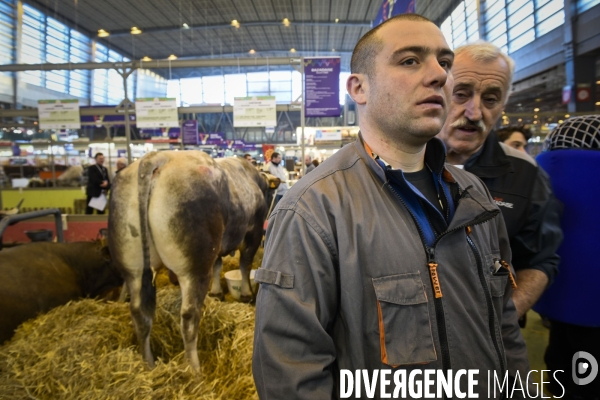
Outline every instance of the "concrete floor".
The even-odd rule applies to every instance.
[[[526,328],[522,329],[522,333],[527,346],[528,356],[530,364],[530,369],[540,371],[546,369],[546,365],[544,361],[544,355],[548,344],[549,336],[549,329],[543,326],[541,318],[536,312],[530,310],[527,315],[527,321]],[[541,384],[541,373],[534,373],[533,376],[536,383]],[[546,390],[546,396],[550,396]]]

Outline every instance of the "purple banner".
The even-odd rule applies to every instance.
[[[305,78],[305,117],[335,117],[340,116],[339,86],[340,66],[340,57],[334,57],[332,58],[305,58],[304,72]]]
[[[199,145],[198,127],[198,123],[195,119],[190,121],[183,122],[182,127],[183,132],[182,135],[183,145]]]
[[[227,148],[232,149],[236,149],[243,150],[248,146],[245,142],[245,141],[240,139],[237,139],[233,140],[226,140]]]
[[[373,22],[373,27],[377,26],[396,15],[410,13],[415,13],[415,4],[416,0],[383,0],[382,4],[374,21]]]
[[[212,145],[219,146],[224,144],[225,140],[223,134],[219,133],[200,133],[199,136],[201,145]]]

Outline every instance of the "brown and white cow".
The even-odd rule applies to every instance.
[[[141,352],[146,362],[153,368],[154,364],[149,338],[155,307],[155,292],[152,269],[162,263],[177,275],[182,292],[181,329],[187,358],[197,371],[200,367],[197,352],[197,332],[201,316],[201,310],[212,276],[216,276],[211,291],[218,296],[221,292],[219,274],[221,267],[221,257],[240,249],[240,267],[243,279],[241,296],[246,300],[252,299],[249,275],[253,258],[261,242],[263,225],[267,210],[264,196],[268,185],[249,162],[236,158],[229,158],[216,161],[202,151],[164,151],[147,155],[120,172],[115,179],[111,195],[108,238],[112,259],[123,274],[130,294],[130,309]]]
[[[0,344],[12,337],[16,328],[25,321],[58,306],[65,304],[70,301],[85,297],[101,297],[112,289],[122,285],[123,279],[110,263],[107,246],[102,246],[101,241],[89,242],[61,243],[39,242],[3,249],[0,254]]]

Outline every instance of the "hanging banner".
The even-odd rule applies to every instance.
[[[135,102],[136,120],[136,124],[138,128],[178,127],[179,125],[176,100],[175,98],[137,98]]]
[[[379,10],[377,15],[373,22],[373,27],[377,26],[396,15],[410,13],[415,13],[416,6],[415,5],[416,0],[383,0],[382,5]]]
[[[233,125],[235,127],[273,127],[277,125],[276,106],[276,98],[273,96],[257,96],[253,97],[234,97],[234,107],[233,116],[234,120]]]
[[[182,137],[183,145],[199,145],[198,126],[198,120],[191,120],[183,122],[182,127]]]
[[[38,100],[38,113],[39,129],[79,129],[81,128],[79,108],[79,100],[75,99],[69,99],[65,100]]]
[[[275,147],[274,145],[266,144],[262,144],[262,148],[265,162],[269,161],[271,160],[271,156],[275,149]]]
[[[225,141],[224,136],[224,134],[218,133],[200,133],[199,136],[201,146],[202,145],[222,146]]]
[[[326,58],[304,58],[305,99],[304,103],[305,111],[305,117],[336,117],[340,116],[339,86],[340,72],[340,57],[330,57]]]

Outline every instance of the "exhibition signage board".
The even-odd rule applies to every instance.
[[[178,127],[179,125],[176,100],[175,98],[137,98],[135,102],[136,124],[138,128],[150,128],[173,127]]]
[[[315,145],[319,145],[319,142],[323,142],[342,141],[342,133],[340,129],[317,129],[315,133]]]
[[[79,106],[79,100],[75,99],[67,99],[65,100],[38,100],[38,111],[39,129],[81,129]]]
[[[225,141],[224,136],[220,133],[200,133],[199,136],[200,141],[199,145],[205,145],[222,146]]]
[[[276,104],[276,98],[273,96],[257,96],[253,97],[234,97],[234,109],[233,114],[234,120],[233,127],[273,127],[277,125]]]
[[[182,139],[184,145],[199,145],[198,126],[198,120],[192,120],[183,122],[182,127],[183,132],[182,133]]]
[[[340,72],[340,57],[316,58],[304,58],[304,65],[305,93],[304,99],[305,113],[305,117],[336,117],[340,116],[339,86]]]
[[[411,13],[415,13],[415,4],[416,0],[397,0],[393,1],[389,0],[383,0],[380,8],[376,17],[373,22],[373,27],[375,27],[392,17],[401,14]]]

